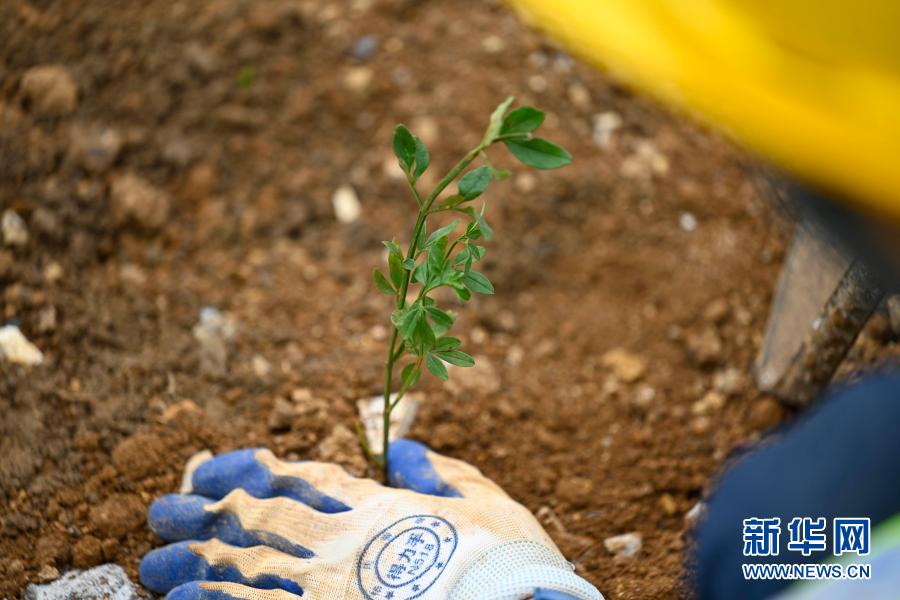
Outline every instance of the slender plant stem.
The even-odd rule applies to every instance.
[[[406,259],[414,259],[419,243],[419,239],[432,206],[438,197],[485,148],[483,143],[466,154],[464,158],[458,162],[438,184],[423,202],[411,181],[410,187],[419,207],[419,212],[407,252]],[[401,355],[397,347],[399,332],[396,326],[392,326],[391,339],[384,370],[383,423],[383,450],[381,463],[386,481],[388,477],[389,467],[390,418],[393,409],[402,397],[400,394],[392,404],[391,397],[394,365]],[[411,272],[406,270],[396,298],[396,309],[401,309],[405,307],[407,295],[411,277]]]

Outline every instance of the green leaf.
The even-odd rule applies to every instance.
[[[448,380],[448,372],[444,364],[430,352],[426,354],[426,365],[429,371],[436,377],[444,381]]]
[[[487,166],[481,166],[463,175],[458,184],[459,194],[466,200],[471,200],[479,196],[485,191],[492,179],[491,169]]]
[[[490,121],[482,143],[486,146],[494,142],[500,132],[506,112],[514,101],[514,97],[508,97],[494,110],[491,116]]]
[[[411,259],[405,259],[402,264],[405,269],[411,271],[415,269],[416,268],[416,264],[415,260]]]
[[[395,254],[398,258],[403,259],[403,254],[401,249],[397,243],[393,241],[383,241],[383,243],[390,253]]]
[[[503,142],[513,155],[523,163],[529,166],[540,169],[553,169],[565,166],[571,163],[572,157],[566,150],[542,138],[532,138],[525,140],[507,140]]]
[[[421,371],[417,363],[410,363],[404,367],[401,376],[403,389],[409,389],[418,383],[421,378]]]
[[[425,308],[427,313],[431,319],[432,323],[436,326],[435,330],[435,334],[439,336],[446,332],[453,325],[454,319],[452,315],[434,306]]]
[[[427,248],[433,245],[441,238],[445,238],[457,228],[460,222],[457,218],[453,222],[434,231],[428,238],[425,243],[424,247]]]
[[[412,336],[413,341],[418,344],[430,347],[434,345],[436,337],[434,332],[428,322],[425,316],[424,307],[418,305],[420,310],[416,311],[416,321]]]
[[[461,194],[455,194],[445,199],[439,206],[440,209],[451,209],[457,206],[466,201],[466,200]]]
[[[398,159],[400,165],[404,172],[409,173],[415,160],[416,154],[416,142],[414,137],[408,129],[403,124],[398,124],[395,128],[393,138],[393,148],[395,155]]]
[[[402,264],[402,259],[397,255],[391,252],[388,257],[388,263],[391,280],[395,287],[399,289],[402,285],[406,272]]]
[[[392,315],[392,322],[397,328],[401,336],[405,340],[412,340],[419,320],[419,313],[412,308],[414,307],[410,307],[400,311],[395,311]]]
[[[418,264],[414,270],[413,269],[412,277],[415,282],[421,284],[425,284],[428,280],[430,274],[429,269],[428,261]]]
[[[471,297],[471,293],[468,288],[463,285],[457,286],[451,286],[454,290],[461,301],[465,302],[469,301]]]
[[[473,358],[466,353],[458,350],[448,350],[446,351],[436,351],[435,354],[442,360],[454,365],[461,367],[472,367],[475,363]]]
[[[443,351],[454,350],[459,347],[461,343],[460,340],[454,337],[444,336],[436,340],[435,347],[435,351]]]
[[[426,170],[430,163],[430,158],[429,153],[423,142],[417,137],[415,137],[415,153],[414,151],[415,169],[413,175],[414,181],[417,181]]]
[[[499,168],[491,167],[492,173],[493,178],[498,182],[503,181],[510,177],[512,173],[510,170],[503,168]]]
[[[486,208],[486,204],[483,204],[481,212],[474,212],[473,210],[474,217],[480,231],[483,235],[485,239],[490,240],[493,236],[493,232],[492,228],[488,225],[484,215]]]
[[[387,295],[395,296],[397,292],[396,290],[382,273],[378,269],[374,269],[373,275],[376,286],[381,292]]]
[[[501,135],[526,134],[536,130],[544,121],[544,112],[531,106],[522,106],[509,113],[504,119],[500,133]]]
[[[466,287],[472,291],[483,294],[494,294],[494,287],[487,277],[480,273],[475,271],[471,271],[464,275],[462,280]]]

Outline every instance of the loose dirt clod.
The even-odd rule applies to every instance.
[[[67,115],[73,112],[77,106],[78,94],[78,88],[72,76],[65,67],[58,65],[42,65],[31,68],[23,75],[20,85],[20,89],[26,101],[30,103],[34,111],[43,116],[56,117]]]

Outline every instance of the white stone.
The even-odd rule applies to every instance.
[[[347,224],[356,221],[359,217],[361,213],[361,206],[357,195],[354,189],[350,185],[345,185],[338,188],[335,192],[332,198],[332,202],[336,218],[339,222]]]
[[[102,598],[108,600],[141,600],[142,596],[138,592],[135,585],[120,566],[109,563],[85,571],[75,570],[68,572],[54,582],[44,585],[29,585],[24,594],[25,600],[68,600],[74,598]]]
[[[697,221],[695,217],[691,212],[685,212],[680,215],[679,220],[679,225],[683,231],[690,233],[696,229],[697,225]]]
[[[4,211],[2,218],[2,230],[4,243],[9,246],[23,246],[27,244],[29,237],[27,226],[20,216],[10,208]]]
[[[623,558],[632,558],[638,554],[642,547],[642,537],[637,531],[623,534],[606,538],[604,541],[604,545],[608,552],[616,556]]]
[[[9,362],[29,366],[40,365],[43,361],[43,353],[23,335],[17,326],[13,325],[7,325],[0,328],[0,357]]]
[[[623,125],[623,119],[619,114],[613,111],[607,111],[593,115],[593,141],[599,146],[604,147],[608,147],[611,141],[613,133]]]

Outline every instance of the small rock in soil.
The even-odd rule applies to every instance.
[[[51,565],[59,561],[68,561],[70,554],[70,548],[66,538],[58,534],[49,534],[41,537],[35,544],[35,557],[45,564]]]
[[[236,325],[233,317],[220,311],[216,308],[207,306],[201,309],[199,321],[192,331],[194,337],[199,343],[200,369],[209,375],[216,376],[221,376],[225,374],[227,368],[228,352],[228,344],[234,337],[236,330]]]
[[[7,325],[0,328],[0,359],[16,364],[31,366],[40,365],[43,361],[43,355],[37,347],[25,338],[17,326],[13,325]]]
[[[625,558],[631,558],[637,555],[640,551],[642,547],[642,537],[637,531],[623,534],[606,538],[604,541],[604,545],[608,552],[618,557]]]
[[[708,328],[699,333],[689,333],[686,338],[686,346],[689,358],[696,366],[703,367],[710,367],[721,363],[722,358],[723,348],[722,342],[715,330],[711,328]]]
[[[73,549],[73,564],[78,568],[88,568],[93,566],[102,560],[102,549],[100,540],[92,535],[85,535],[75,542]]]
[[[4,244],[8,246],[23,246],[28,243],[29,233],[26,225],[24,221],[16,212],[11,209],[4,210],[2,218],[2,231]]]
[[[351,475],[360,476],[365,474],[367,467],[367,463],[361,451],[357,436],[346,426],[340,424],[335,426],[325,439],[319,444],[317,454],[319,460],[338,464],[345,468]]]
[[[133,494],[118,493],[113,495],[100,504],[91,508],[89,515],[90,522],[95,531],[102,536],[118,539],[143,524],[145,513],[145,506],[139,497]]]
[[[749,423],[754,429],[765,430],[777,425],[785,415],[785,411],[780,402],[774,398],[768,397],[764,397],[759,400],[752,406],[749,416]]]
[[[347,90],[355,94],[360,95],[364,94],[368,89],[373,78],[373,72],[371,68],[359,66],[349,69],[345,74],[343,80],[344,85]]]
[[[67,69],[58,65],[42,65],[31,68],[23,75],[20,85],[22,94],[33,110],[42,116],[55,117],[67,115],[73,112],[77,106],[78,94],[78,88],[73,78]]]
[[[269,430],[273,432],[283,432],[289,430],[293,423],[295,415],[294,406],[287,400],[281,397],[276,397],[272,410],[270,411],[267,423]]]
[[[356,59],[362,62],[367,61],[373,57],[378,47],[378,38],[373,35],[364,35],[355,40],[351,48],[351,55]]]
[[[142,597],[123,569],[115,564],[107,564],[85,571],[70,571],[60,578],[58,571],[49,579],[57,579],[48,585],[29,585],[24,594],[25,600],[62,600],[96,598],[102,598],[106,600],[142,600]]]
[[[713,378],[713,387],[718,391],[728,396],[732,396],[739,393],[745,389],[747,382],[745,375],[741,370],[732,367],[716,373]]]
[[[623,125],[623,119],[619,114],[613,111],[606,111],[593,116],[593,139],[594,143],[601,147],[608,147],[612,139],[612,134]]]
[[[726,402],[725,395],[717,391],[709,391],[699,400],[692,405],[692,412],[696,415],[701,416],[720,411],[724,406]]]
[[[106,127],[95,125],[79,125],[73,127],[70,132],[70,155],[76,164],[88,172],[97,173],[103,173],[110,169],[118,157],[123,145],[123,138],[116,130]]]
[[[59,578],[60,574],[57,568],[51,565],[45,565],[38,571],[37,576],[38,580],[42,582],[47,582],[52,581]]]
[[[555,497],[560,501],[572,507],[578,507],[586,505],[592,498],[594,490],[594,484],[592,480],[584,477],[568,477],[562,479],[557,483],[555,491]]]
[[[110,190],[112,215],[119,225],[132,224],[146,230],[154,230],[162,226],[168,218],[171,202],[167,193],[151,184],[142,178],[130,173],[115,176],[111,179]]]
[[[704,311],[704,319],[714,324],[721,324],[730,316],[731,309],[727,301],[722,297],[711,302]]]
[[[692,526],[694,525],[706,515],[706,503],[699,501],[685,514],[685,519],[688,524]]]
[[[601,360],[602,364],[610,369],[622,381],[628,383],[632,383],[638,380],[643,376],[646,369],[646,365],[643,359],[621,348],[616,348],[606,353]]]
[[[332,202],[336,219],[341,223],[347,224],[356,221],[359,217],[361,213],[361,206],[355,190],[351,187],[346,185],[338,188],[335,192],[332,198]]]

